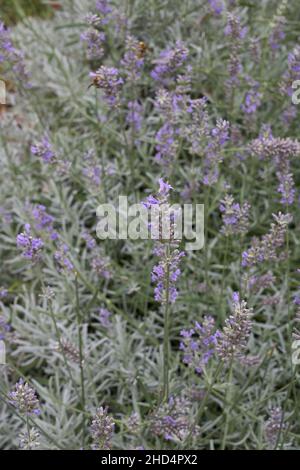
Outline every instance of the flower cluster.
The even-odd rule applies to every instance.
[[[29,79],[29,75],[26,69],[25,64],[24,57],[24,53],[16,48],[13,44],[11,38],[9,29],[7,29],[3,22],[0,19],[0,64],[6,62],[12,66],[12,69],[16,78],[23,83],[26,87],[30,87]]]
[[[223,161],[223,154],[222,150],[229,138],[229,122],[222,119],[218,119],[215,126],[211,129],[210,134],[210,138],[207,145],[205,149],[204,174],[203,181],[204,184],[210,186],[217,182],[219,173],[219,169],[218,165]]]
[[[63,272],[61,271],[65,271],[69,272],[74,270],[74,266],[68,256],[69,248],[66,244],[60,241],[59,240],[56,250],[54,254],[54,259],[56,263],[58,271]]]
[[[268,420],[266,421],[264,429],[265,436],[267,444],[270,449],[273,449],[277,442],[279,431],[286,429],[286,425],[283,422],[283,412],[281,407],[275,407],[270,410],[269,414],[270,416]]]
[[[300,143],[298,140],[294,140],[290,138],[279,138],[273,137],[271,131],[265,128],[264,130],[258,138],[252,141],[249,145],[249,151],[254,155],[262,159],[267,158],[274,159],[278,156],[287,161],[290,157],[294,157],[300,154]]]
[[[135,82],[140,78],[141,74],[141,69],[144,64],[144,56],[143,50],[141,44],[137,39],[130,35],[126,39],[125,53],[123,59],[121,60],[121,64],[124,68],[124,70],[131,84]]]
[[[279,215],[273,214],[274,221],[271,225],[270,231],[260,239],[253,238],[252,245],[248,250],[243,252],[242,259],[242,266],[246,267],[248,266],[252,266],[265,261],[275,261],[279,259],[278,249],[284,244],[285,238],[289,223],[292,221],[292,216],[288,214],[277,213]]]
[[[152,282],[156,284],[155,291],[155,300],[161,304],[174,303],[178,295],[176,287],[176,283],[181,273],[179,266],[181,259],[184,255],[184,252],[178,250],[178,241],[174,238],[176,230],[176,214],[173,212],[169,203],[169,192],[172,187],[161,179],[159,181],[159,189],[157,197],[149,196],[144,204],[149,209],[151,209],[151,230],[152,234],[156,232],[158,236],[158,240],[154,249],[154,254],[161,259],[158,264],[153,267],[152,274]]]
[[[49,141],[48,137],[44,136],[41,142],[35,144],[31,146],[31,151],[33,155],[36,155],[42,159],[47,164],[56,162],[56,157],[52,149],[52,147]]]
[[[281,198],[280,201],[283,205],[287,206],[288,205],[292,205],[295,199],[296,190],[295,189],[295,184],[294,179],[292,173],[281,172],[277,172],[277,176],[279,183],[279,185],[277,191],[281,194]]]
[[[108,280],[112,277],[111,262],[109,257],[102,255],[95,255],[91,261],[91,265],[92,269],[98,276],[107,280]]]
[[[227,24],[225,30],[225,35],[229,38],[230,42],[230,50],[231,50],[228,67],[229,78],[226,83],[227,91],[228,95],[232,96],[232,91],[235,86],[239,83],[239,77],[242,71],[242,66],[240,56],[240,52],[242,40],[245,38],[247,32],[247,28],[241,26],[240,19],[231,12],[227,14]]]
[[[251,86],[250,90],[246,93],[244,101],[241,107],[242,110],[245,114],[250,115],[254,114],[257,110],[261,104],[261,101],[263,96],[261,92],[259,91],[260,85],[258,82],[250,80],[250,84]]]
[[[275,283],[276,279],[273,273],[269,271],[269,272],[263,275],[257,276],[255,275],[250,277],[248,281],[248,286],[250,290],[250,291],[257,292],[261,289],[265,289],[269,287],[273,284]]]
[[[99,308],[98,311],[97,311],[100,324],[105,328],[109,328],[111,325],[110,319],[111,315],[112,315],[110,311],[105,308],[101,307],[103,308]]]
[[[234,199],[232,195],[226,194],[223,200],[221,200],[220,209],[222,213],[222,217],[223,223],[222,231],[226,236],[234,234],[243,234],[247,233],[249,226],[249,214],[250,206],[246,201],[242,206],[238,203],[234,202]]]
[[[288,56],[288,68],[283,77],[282,81],[280,85],[280,92],[284,95],[292,96],[293,92],[293,82],[300,79],[300,47],[298,44],[294,49]]]
[[[89,76],[93,79],[93,83],[96,88],[103,90],[105,99],[109,105],[113,107],[119,105],[120,92],[121,88],[125,81],[120,77],[120,71],[114,67],[109,67],[103,65],[95,72],[91,72]]]
[[[162,404],[159,408],[152,413],[150,417],[150,430],[157,436],[163,437],[165,440],[178,442],[183,441],[192,430],[192,434],[197,435],[198,429],[195,425],[193,429],[191,429],[190,415],[191,413],[191,401],[187,398],[183,396],[179,396],[177,397],[170,397],[167,403]]]
[[[181,333],[182,340],[180,344],[180,348],[183,352],[183,362],[194,369],[198,374],[202,373],[203,369],[215,352],[215,348],[217,343],[217,339],[219,335],[219,330],[216,331],[215,322],[213,318],[209,316],[205,316],[202,323],[195,322],[194,328],[187,330],[182,330]]]
[[[30,224],[26,224],[24,228],[24,232],[18,234],[16,239],[18,248],[20,248],[23,252],[23,257],[31,260],[34,262],[39,261],[41,256],[41,251],[44,246],[44,241],[40,238],[36,238],[31,235],[31,229]]]
[[[100,31],[95,28],[91,28],[81,34],[81,40],[87,43],[87,56],[89,60],[94,60],[103,58],[104,53],[103,44],[106,38],[104,31]],[[101,24],[101,19],[97,20],[94,16],[93,25]]]
[[[218,356],[225,362],[230,362],[234,359],[238,359],[240,360],[245,356],[244,351],[246,348],[252,328],[252,323],[251,318],[253,313],[252,310],[247,308],[247,304],[244,300],[240,301],[239,296],[236,292],[233,296],[233,314],[228,317],[225,321],[225,325],[223,329],[218,335],[216,349]]]
[[[42,231],[47,232],[52,240],[57,240],[58,238],[58,233],[55,231],[53,226],[54,222],[54,217],[47,213],[46,208],[44,205],[38,204],[40,205],[37,205],[33,208],[32,213],[35,223],[35,229],[38,231]]]
[[[134,133],[135,134],[139,133],[142,127],[142,114],[143,108],[141,104],[136,100],[134,101],[129,101],[127,107],[128,105],[128,111],[126,117],[126,121],[129,126],[130,126]]]
[[[26,383],[24,381],[21,377],[16,384],[14,390],[9,393],[9,400],[10,404],[14,406],[19,412],[30,415],[30,414],[39,415],[41,411],[40,410],[40,406],[38,398],[37,398],[35,390]]]
[[[220,16],[224,9],[224,4],[223,0],[209,0],[210,7],[213,13]]]
[[[40,434],[34,427],[29,430],[24,431],[19,434],[19,445],[21,450],[35,450],[39,448],[40,446],[39,437],[40,439]]]
[[[57,342],[55,346],[55,350],[59,352],[69,359],[72,362],[76,364],[80,364],[80,355],[79,351],[69,340],[65,338],[61,338],[59,342]]]
[[[174,79],[174,76],[187,59],[188,55],[188,50],[181,41],[177,41],[175,48],[170,48],[166,49],[161,52],[159,58],[155,62],[155,67],[151,73],[151,77],[155,80],[164,85],[168,85],[171,80]]]
[[[92,422],[90,428],[90,432],[92,437],[93,443],[92,448],[95,450],[107,450],[111,449],[111,443],[113,435],[115,424],[113,418],[108,415],[107,408],[101,407],[97,409],[96,413],[93,417]]]

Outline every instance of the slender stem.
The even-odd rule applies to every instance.
[[[53,310],[52,305],[50,300],[49,305],[49,310],[55,330],[57,339],[60,349],[61,354],[62,354],[65,366],[70,380],[73,385],[75,392],[78,394],[77,386],[73,378],[69,363],[65,354],[63,345],[61,339],[60,331],[59,330]]]
[[[166,297],[164,317],[164,333],[163,354],[163,401],[167,401],[169,396],[169,313],[170,279],[170,246],[168,243],[166,250],[166,261],[167,265],[166,278]]]
[[[293,393],[294,397],[294,403],[297,404],[297,394],[295,388],[296,370],[292,363],[292,340],[293,324],[291,315],[290,300],[290,283],[289,279],[290,273],[289,247],[289,229],[287,226],[286,243],[286,279],[287,297],[288,329],[289,349],[289,353],[291,360],[291,367],[293,372],[292,376],[287,392],[285,400],[283,406],[282,415],[280,424],[280,428],[278,433],[274,450],[278,448],[281,438],[283,431],[284,420],[288,404],[288,400]],[[284,440],[285,434],[284,434],[281,446],[284,444]],[[285,210],[288,214],[288,205]],[[297,408],[295,405],[295,411]]]
[[[228,383],[226,393],[225,403],[226,409],[225,414],[226,412],[225,423],[224,432],[221,447],[222,450],[225,450],[228,432],[229,425],[230,411],[230,406],[228,406],[229,401],[230,403],[231,393],[232,380],[233,364],[233,360],[232,358],[230,365],[228,376]]]
[[[220,306],[222,306],[221,310],[222,314],[222,321],[224,320],[225,316],[224,308],[223,307],[224,303],[224,299],[225,279],[225,273],[227,265],[227,261],[229,248],[229,238],[230,237],[226,236],[226,241],[224,257],[223,263],[222,274],[222,280],[220,298]]]
[[[216,369],[214,377],[212,377],[212,379],[209,384],[207,391],[205,394],[204,398],[203,398],[195,419],[195,425],[199,424],[201,419],[208,399],[210,395],[214,385],[216,382],[221,372],[223,367],[223,363],[221,362],[220,361]],[[185,440],[184,444],[186,445],[188,444],[191,437],[192,437],[193,429],[191,429]]]
[[[81,407],[83,412],[82,419],[82,445],[84,449],[85,437],[85,383],[84,379],[83,360],[83,348],[81,324],[81,319],[79,301],[78,283],[77,274],[75,276],[75,281],[76,303],[76,317],[77,321],[78,341],[79,350],[80,368],[81,395]]]

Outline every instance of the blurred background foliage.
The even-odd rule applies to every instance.
[[[48,18],[52,15],[53,9],[59,7],[59,2],[49,2],[45,3],[40,0],[1,0],[0,10],[1,14],[1,18],[5,21],[6,24],[14,24],[25,15],[28,16],[38,16],[44,18]]]

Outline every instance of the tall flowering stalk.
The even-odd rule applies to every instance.
[[[172,186],[160,178],[159,183],[159,190],[156,196],[149,196],[144,204],[147,208],[151,210],[151,233],[158,235],[156,243],[153,252],[161,261],[153,267],[152,274],[152,282],[156,284],[155,291],[155,300],[160,303],[164,311],[164,342],[163,347],[164,355],[163,378],[163,398],[165,402],[169,396],[169,319],[170,305],[175,302],[178,294],[176,287],[176,283],[181,273],[179,266],[181,258],[184,256],[184,252],[179,250],[179,242],[175,239],[176,225],[176,217],[172,211],[169,201],[169,193]],[[167,225],[169,229],[166,235],[164,230]],[[168,238],[164,238],[167,234]]]
[[[274,221],[271,225],[270,231],[260,239],[256,238],[253,238],[252,245],[248,250],[243,252],[242,257],[242,266],[245,267],[252,266],[267,261],[275,261],[281,259],[282,255],[279,250],[284,244],[289,224],[292,220],[292,216],[288,214],[277,213],[279,215],[273,214]]]

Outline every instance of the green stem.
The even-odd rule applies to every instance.
[[[62,342],[60,333],[52,307],[51,301],[50,301],[49,312],[53,322],[56,334],[57,339],[60,349],[61,354],[62,354],[65,366],[70,380],[73,385],[74,389],[78,395],[78,393],[77,386],[73,378],[69,364],[65,354]]]
[[[233,360],[231,360],[228,376],[228,383],[226,393],[225,404],[226,408],[225,413],[226,413],[225,422],[224,432],[221,447],[222,450],[225,450],[229,426],[230,412],[230,406],[228,406],[228,403],[230,403],[231,393],[232,380],[233,364]]]
[[[166,280],[166,299],[164,317],[164,333],[163,354],[163,401],[167,401],[169,396],[169,298],[170,292],[169,294],[170,288],[170,246],[168,243],[167,247],[166,260],[167,265]]]
[[[76,303],[76,318],[77,322],[78,340],[79,351],[80,367],[80,371],[81,393],[81,407],[83,412],[82,419],[82,446],[84,449],[85,437],[85,384],[84,380],[83,359],[83,347],[81,326],[81,320],[79,300],[78,284],[77,273],[75,276],[75,281]]]

